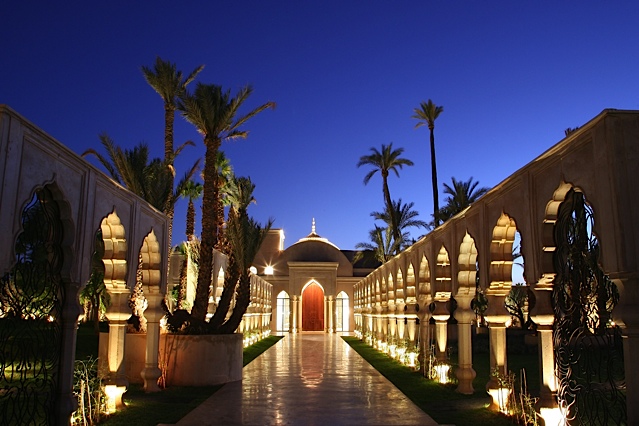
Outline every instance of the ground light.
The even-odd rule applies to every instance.
[[[564,413],[562,411],[559,407],[553,408],[543,408],[543,406],[540,410],[540,415],[544,420],[545,426],[562,426],[566,425]]]
[[[106,414],[110,414],[115,412],[120,406],[123,406],[122,396],[126,390],[126,386],[106,385],[104,390],[106,397]]]
[[[498,407],[498,410],[503,413],[509,415],[509,409],[508,404],[510,393],[511,393],[511,389],[503,387],[499,387],[501,388],[489,389],[488,392],[492,398],[494,406]]]
[[[437,381],[442,384],[444,384],[448,383],[448,373],[450,369],[450,365],[446,364],[439,364],[434,367],[436,372],[437,377]]]

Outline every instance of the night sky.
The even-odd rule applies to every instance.
[[[256,203],[248,212],[262,222],[274,217],[276,227],[284,229],[287,247],[311,232],[312,217],[316,220],[318,233],[343,249],[353,249],[358,242],[366,241],[374,222],[369,212],[383,210],[382,185],[378,174],[365,186],[362,181],[369,168],[356,168],[360,156],[391,142],[416,164],[389,178],[391,198],[415,203],[421,219],[431,221],[432,199],[427,127],[416,128],[412,110],[429,98],[445,108],[435,125],[439,183],[472,177],[491,188],[562,139],[566,128],[580,126],[606,108],[639,110],[639,2],[463,1],[295,1],[107,1],[11,1],[0,8],[0,104],[6,104],[79,154],[89,148],[101,149],[97,134],[107,132],[119,146],[130,147],[144,140],[152,147],[154,157],[163,155],[164,118],[162,101],[141,76],[140,65],[152,65],[157,55],[176,63],[186,74],[202,63],[206,66],[197,81],[217,84],[234,91],[248,83],[256,89],[246,104],[248,109],[272,100],[278,108],[263,112],[243,127],[251,132],[248,139],[222,144],[238,176],[249,176],[256,185]],[[187,148],[177,163],[178,175],[205,151],[201,138],[189,124],[176,115],[176,144],[192,139],[197,147]],[[183,199],[177,207],[173,243],[183,240],[186,204]],[[415,239],[425,231],[413,230]]]

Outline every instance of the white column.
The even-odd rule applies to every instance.
[[[458,308],[456,315],[458,322],[458,333],[459,367],[456,373],[458,380],[457,392],[464,394],[473,394],[474,390],[472,383],[474,378],[476,377],[476,373],[472,367],[472,333],[471,322],[475,315],[473,311],[469,309],[471,297],[458,296],[458,306],[463,308]]]
[[[128,304],[131,291],[127,287],[120,288],[107,288],[112,303],[107,309],[106,315],[109,320],[108,347],[107,351],[108,375],[105,385],[108,398],[109,411],[125,408],[122,398],[122,394],[126,391],[129,383],[126,374],[126,368],[124,355],[126,334],[127,321],[131,314]]]
[[[298,309],[299,299],[298,301],[299,296],[295,295],[292,296],[291,313],[291,317],[292,317],[291,321],[292,331],[293,333],[297,333],[299,331],[298,326],[299,317],[298,316]]]
[[[329,333],[333,333],[335,332],[334,319],[334,303],[333,296],[328,296],[328,331]]]
[[[159,287],[151,287],[145,286],[144,290],[148,305],[144,315],[147,320],[146,349],[145,368],[142,370],[141,375],[144,381],[144,386],[145,392],[158,392],[161,390],[158,385],[158,380],[161,375],[161,371],[158,365],[159,344],[160,332],[160,320],[164,314],[161,305],[163,296],[159,291]]]

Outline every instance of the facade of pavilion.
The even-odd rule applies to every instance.
[[[525,268],[523,277],[533,290],[535,302],[531,315],[538,326],[542,414],[583,414],[603,418],[603,411],[612,409],[608,422],[615,422],[615,414],[627,411],[627,424],[639,424],[639,369],[633,367],[639,356],[639,199],[636,186],[639,182],[639,111],[605,110],[599,115],[506,179],[471,206],[356,283],[354,292],[356,333],[381,348],[398,341],[421,345],[422,353],[427,353],[431,318],[436,323],[434,333],[438,357],[445,358],[448,327],[457,327],[459,365],[456,373],[459,393],[472,393],[473,368],[470,325],[477,317],[470,304],[479,289],[485,293],[489,303],[484,315],[489,327],[491,369],[505,375],[507,369],[506,327],[510,317],[503,304],[512,284],[513,247],[516,231],[520,233]],[[586,368],[580,358],[590,354],[601,354],[616,344],[618,351],[612,350]],[[590,377],[605,377],[600,384],[573,375],[582,367],[589,369]],[[450,298],[456,301],[456,326],[448,326]],[[609,311],[617,296],[619,301],[610,316]],[[587,396],[578,395],[588,391],[594,392]],[[611,338],[619,330],[619,339]]]
[[[328,332],[346,332],[354,330],[353,292],[355,284],[380,264],[364,259],[353,263],[354,250],[341,250],[327,239],[317,235],[313,218],[311,233],[284,250],[284,235],[281,229],[270,230],[254,261],[257,274],[273,286],[271,302],[272,311],[271,330],[277,332],[323,331]]]

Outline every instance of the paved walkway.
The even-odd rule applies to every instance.
[[[203,425],[433,425],[438,424],[414,404],[392,384],[372,367],[336,334],[303,333],[294,335],[287,335],[243,369],[243,381],[227,384],[198,407],[178,422],[178,426]]]

